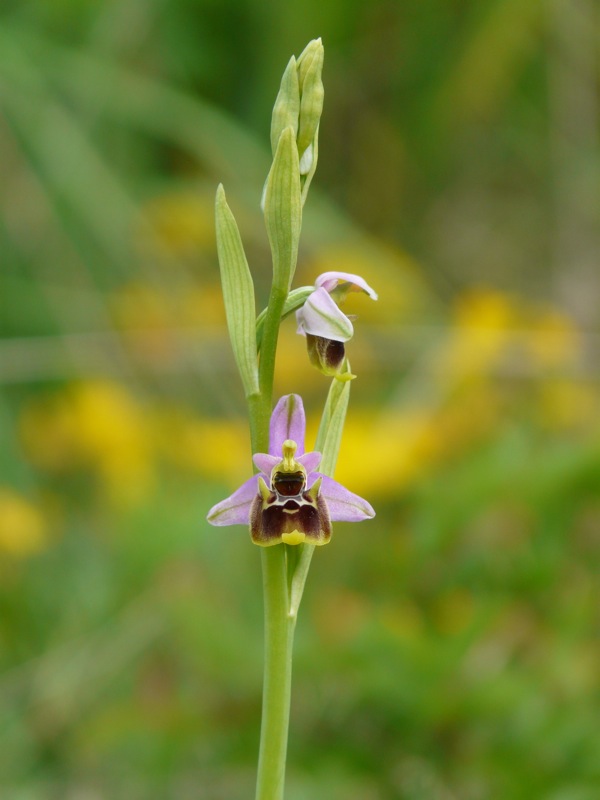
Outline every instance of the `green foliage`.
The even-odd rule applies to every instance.
[[[254,394],[258,391],[258,371],[256,357],[256,350],[254,285],[235,218],[226,202],[224,189],[221,184],[217,191],[215,211],[217,248],[221,273],[221,280],[230,338],[246,396]]]
[[[282,132],[265,187],[264,202],[265,222],[273,256],[273,288],[288,294],[296,267],[302,215],[300,185],[298,166],[298,154],[293,129],[291,125]]]

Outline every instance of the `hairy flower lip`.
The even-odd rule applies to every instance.
[[[302,400],[299,395],[291,394],[281,398],[273,411],[270,426],[269,454],[259,453],[254,455],[254,462],[260,472],[247,480],[230,496],[213,507],[206,518],[212,525],[221,526],[250,523],[252,509],[256,499],[261,497],[259,490],[259,478],[270,491],[271,470],[281,463],[281,449],[284,441],[293,440],[297,445],[295,460],[306,470],[307,477],[304,492],[309,494],[319,480],[320,484],[315,491],[325,503],[327,516],[333,521],[359,521],[376,516],[373,508],[366,500],[351,492],[333,479],[317,471],[322,455],[315,451],[304,453],[305,415]],[[286,540],[279,536],[270,545]]]

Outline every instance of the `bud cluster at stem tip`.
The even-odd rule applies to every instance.
[[[273,110],[271,128],[271,144],[273,155],[275,155],[280,136],[286,128],[291,126],[294,132],[299,160],[303,203],[316,168],[318,153],[318,129],[323,106],[324,92],[322,80],[322,72],[324,53],[321,38],[310,41],[298,59],[292,56],[283,75],[279,92]]]

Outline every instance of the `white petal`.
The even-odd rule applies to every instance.
[[[302,325],[305,333],[328,339],[344,342],[352,338],[353,332],[353,327],[351,322],[345,314],[338,307],[325,288],[318,288],[308,297],[301,311]]]

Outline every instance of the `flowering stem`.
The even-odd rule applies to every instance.
[[[289,600],[286,561],[286,549],[284,545],[263,548],[262,554],[265,632],[265,653],[261,735],[257,780],[256,800],[283,800],[291,689],[292,657],[295,617],[288,614]]]
[[[261,548],[263,584],[265,633],[262,717],[256,793],[256,800],[283,800],[291,691],[292,654],[295,618],[289,616],[289,596],[285,545]],[[273,285],[264,321],[259,370],[259,393],[248,397],[252,445],[252,452],[269,452],[269,423],[271,412],[274,370],[278,335],[283,308],[288,292]]]
[[[257,392],[248,396],[253,452],[269,452],[269,425],[272,402],[274,371],[279,330],[295,269],[302,221],[302,183],[298,156],[310,146],[316,154],[316,140],[322,105],[322,81],[323,46],[320,39],[310,43],[300,57],[301,65],[292,58],[285,73],[275,106],[271,131],[273,162],[265,185],[263,209],[273,262],[273,281],[261,333],[251,338],[260,349]],[[265,654],[261,735],[256,794],[256,800],[283,800],[291,688],[292,654],[295,614],[290,614],[290,581],[288,575],[287,546],[280,544],[262,549],[262,560],[265,630]],[[297,139],[300,135],[304,137],[300,152]]]
[[[269,441],[269,422],[271,410],[270,406],[271,402],[270,396],[265,399],[264,395],[261,392],[247,396],[247,401],[248,405],[251,445],[251,451],[253,454],[257,452],[267,452]]]
[[[259,372],[259,387],[265,406],[268,410],[267,423],[265,434],[268,443],[268,421],[271,410],[274,372],[278,337],[283,310],[288,294],[287,290],[273,285],[270,295],[263,330],[260,355]]]
[[[273,160],[265,185],[261,203],[272,256],[273,279],[267,308],[255,319],[254,285],[237,225],[226,200],[223,186],[218,188],[215,206],[218,254],[230,337],[248,404],[252,450],[256,465],[268,465],[267,474],[245,483],[236,493],[212,508],[208,520],[215,525],[238,524],[248,515],[253,542],[261,545],[265,625],[265,654],[262,717],[256,800],[283,800],[290,706],[293,640],[297,613],[315,544],[325,544],[331,535],[331,522],[323,486],[329,488],[336,519],[355,521],[374,515],[368,503],[332,480],[349,392],[350,369],[339,371],[343,343],[352,335],[352,323],[338,308],[332,294],[341,281],[343,295],[354,287],[375,296],[362,278],[347,273],[329,272],[319,277],[320,284],[290,290],[296,267],[304,201],[317,164],[319,123],[323,104],[323,44],[318,38],[310,42],[296,61],[292,56],[283,77],[272,116],[271,137]],[[299,465],[292,458],[305,436],[304,406],[297,394],[282,398],[271,416],[274,375],[279,330],[282,318],[310,304],[313,323],[307,310],[299,332],[338,344],[335,366],[336,380],[330,390],[318,438],[318,453],[299,453]],[[322,474],[308,485],[308,475],[315,471],[320,457]],[[272,464],[281,449],[284,459],[277,468]],[[270,511],[280,515],[269,529]],[[298,485],[298,494],[290,495],[289,486]],[[328,362],[324,374],[332,374],[332,364]],[[286,512],[297,516],[280,522]],[[289,435],[278,439],[282,426]],[[317,318],[317,331],[308,330]],[[308,523],[304,512],[312,516]]]

